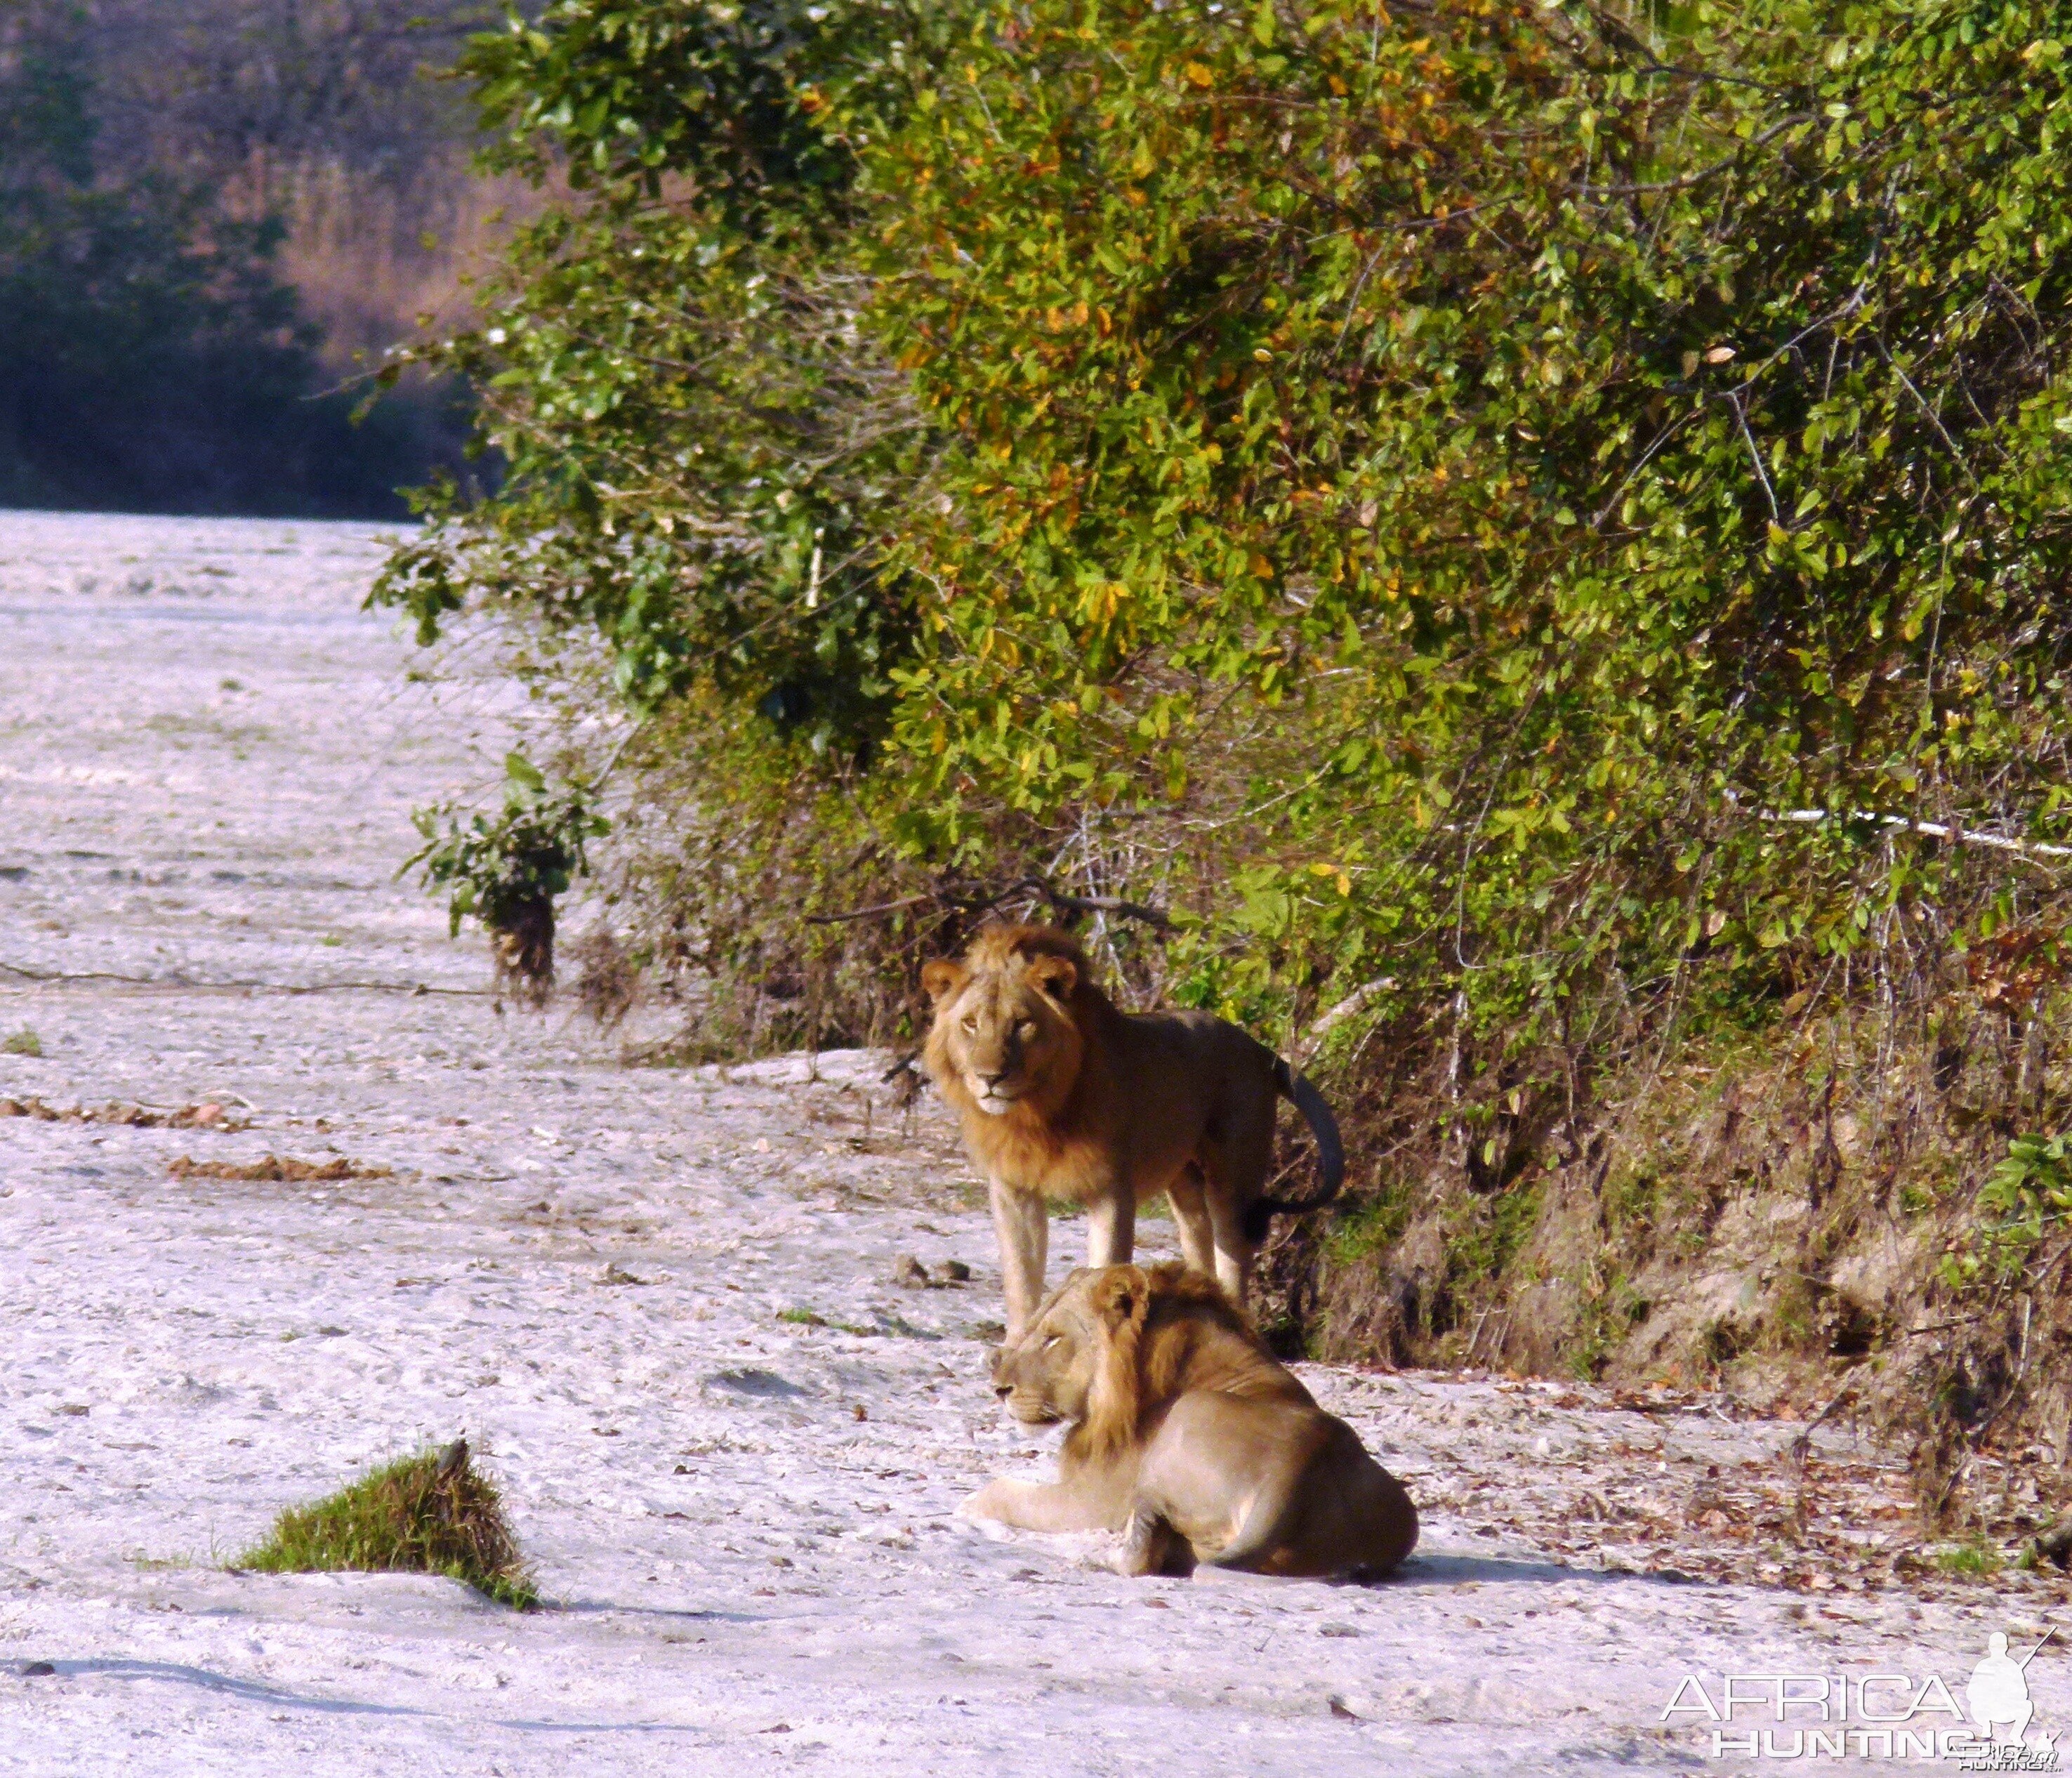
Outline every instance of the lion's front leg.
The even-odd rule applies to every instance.
[[[1113,1511],[1106,1491],[1072,1483],[1040,1484],[997,1477],[963,1502],[958,1511],[967,1518],[989,1520],[1021,1529],[1050,1533],[1081,1532],[1109,1529]]]
[[[1046,1265],[1049,1225],[1047,1206],[1039,1193],[1020,1191],[996,1179],[990,1183],[990,1202],[1000,1250],[1006,1313],[1006,1340],[1010,1343],[1018,1337],[1042,1300]]]
[[[1136,1204],[1133,1190],[1125,1182],[1092,1201],[1088,1207],[1087,1266],[1093,1270],[1128,1263],[1133,1258]]]

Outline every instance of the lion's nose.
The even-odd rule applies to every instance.
[[[997,1072],[988,1072],[981,1068],[977,1071],[980,1079],[989,1087],[996,1086],[1006,1077],[1007,1070],[1003,1068]]]
[[[993,1386],[995,1395],[1002,1401],[1007,1400],[1013,1393],[1012,1383],[996,1382]]]

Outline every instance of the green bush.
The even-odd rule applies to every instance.
[[[1990,1172],[1975,1200],[1976,1220],[1959,1247],[1945,1257],[1942,1269],[1945,1282],[1961,1290],[1982,1281],[1989,1284],[2018,1278],[2046,1233],[2072,1216],[2072,1137],[2029,1135],[2012,1139],[2005,1157]]]
[[[878,4],[620,6],[572,0],[476,47],[469,64],[515,158],[567,156],[590,195],[528,235],[482,330],[444,357],[488,384],[487,432],[513,464],[506,493],[482,508],[442,497],[381,589],[430,626],[467,599],[495,600],[606,646],[623,698],[761,722],[771,768],[739,780],[744,803],[816,768],[892,854],[931,872],[1008,875],[1063,854],[1081,883],[1169,898],[1190,918],[1170,968],[1174,991],[1286,1027],[1326,982],[1388,978],[1367,1022],[1446,1002],[1518,1051],[1634,996],[1758,1002],[1843,958],[1889,953],[1904,923],[1995,917],[1954,828],[2021,844],[2066,834],[2060,747],[2068,394],[2054,367],[2066,282],[2065,7],[2044,5],[1685,6],[1646,25],[1535,6],[1456,3],[1392,21],[1336,0],[1235,11],[1117,3],[903,13]]]
[[[276,265],[282,230],[275,219],[249,220],[224,203],[217,181],[105,142],[97,112],[93,18],[71,0],[18,0],[0,10],[0,504],[338,516],[384,514],[399,509],[394,484],[437,456],[450,391],[418,391],[356,419],[359,396],[331,389],[318,356],[319,336]]]

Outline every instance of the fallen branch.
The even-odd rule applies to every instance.
[[[1790,1442],[1788,1450],[1802,1470],[1811,1451],[1813,1434],[1844,1406],[1856,1396],[1858,1391],[1854,1384],[1844,1387]]]
[[[242,1164],[220,1161],[200,1162],[187,1156],[176,1157],[168,1165],[168,1175],[173,1179],[249,1183],[338,1183],[397,1177],[393,1168],[367,1165],[341,1157],[326,1162],[307,1161],[268,1153],[257,1162]]]
[[[48,1122],[109,1124],[132,1127],[157,1127],[236,1133],[251,1128],[250,1122],[228,1116],[221,1101],[236,1096],[227,1094],[179,1108],[160,1107],[112,1100],[101,1108],[89,1108],[80,1103],[68,1107],[52,1106],[38,1095],[20,1098],[0,1095],[0,1119],[23,1117]],[[250,1101],[241,1101],[249,1111]]]

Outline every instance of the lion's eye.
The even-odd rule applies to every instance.
[[[1047,1338],[1044,1343],[1044,1347],[1046,1350],[1050,1348],[1062,1343],[1063,1336],[1054,1334]]]
[[[967,1033],[976,1032],[977,1028],[978,1022],[975,1016],[967,1016],[962,1022],[962,1027]]]

